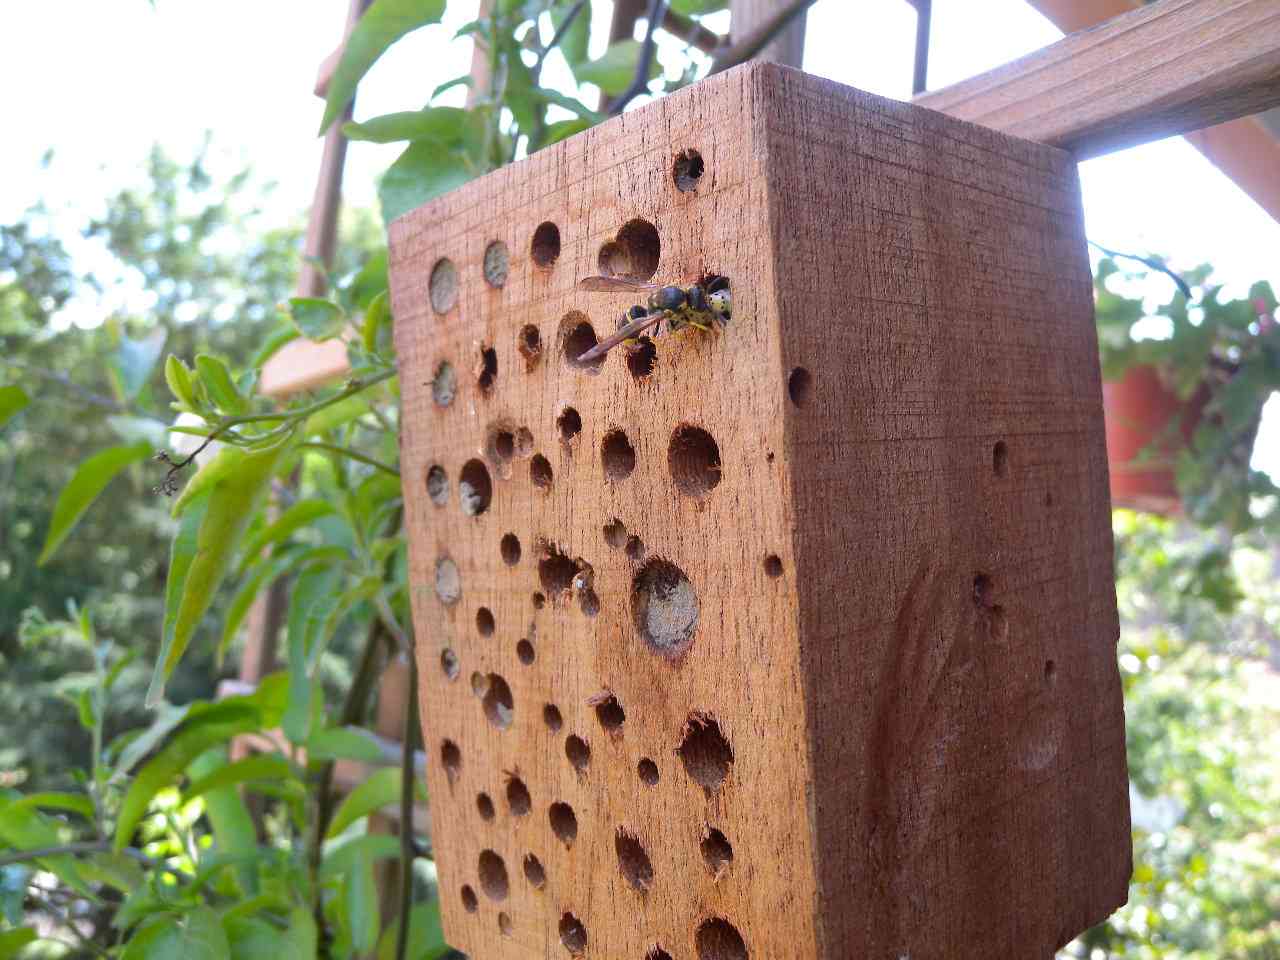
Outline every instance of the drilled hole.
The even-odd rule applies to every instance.
[[[526,855],[523,861],[524,874],[529,883],[536,889],[541,889],[545,886],[546,880],[545,870],[541,862],[533,853]]]
[[[459,477],[459,496],[463,513],[468,516],[477,516],[483,513],[489,508],[492,498],[492,483],[488,469],[480,459],[471,459],[465,463]]]
[[[495,384],[498,373],[498,367],[496,350],[491,347],[483,347],[476,368],[477,384],[483,393],[489,392]]]
[[[565,913],[562,917],[559,924],[559,932],[563,944],[570,954],[577,955],[584,952],[588,941],[586,929],[578,918],[571,913]]]
[[[603,536],[608,546],[616,549],[621,547],[625,544],[627,537],[626,527],[621,521],[615,518],[611,523],[605,525],[602,530]]]
[[[990,607],[993,593],[993,585],[990,577],[984,574],[976,574],[973,581],[973,603],[980,608]]]
[[[465,910],[469,913],[475,913],[478,908],[478,899],[473,889],[468,885],[461,886],[461,900]]]
[[[620,276],[642,281],[650,280],[657,271],[661,255],[661,243],[659,234],[654,224],[642,219],[634,219],[625,224],[618,233],[615,240],[602,246],[598,259],[599,271],[605,275]]]
[[[570,591],[577,569],[576,564],[568,557],[553,548],[548,547],[545,554],[539,563],[539,578],[546,594],[553,596]]]
[[[442,361],[436,368],[431,385],[433,402],[441,408],[451,405],[456,393],[457,379],[453,366],[447,361]]]
[[[592,373],[597,372],[605,360],[604,355],[589,361],[583,361],[579,359],[582,355],[596,346],[598,342],[594,329],[586,315],[573,310],[565,316],[561,325],[561,339],[563,346],[563,356],[570,366]]]
[[[677,657],[689,648],[698,622],[699,602],[693,586],[680,568],[665,560],[655,558],[644,565],[638,572],[633,582],[631,601],[634,624],[643,639],[653,651],[669,658]]]
[[[495,631],[495,620],[491,611],[486,607],[482,607],[477,610],[476,619],[476,627],[481,636],[486,637],[492,636]]]
[[[721,477],[720,453],[715,440],[707,431],[697,427],[686,425],[678,428],[672,435],[668,453],[668,466],[677,490],[686,496],[703,497],[719,484]]]
[[[429,280],[429,297],[433,310],[439,314],[445,314],[454,307],[458,298],[458,272],[451,260],[443,258],[436,262],[432,269]]]
[[[763,566],[767,575],[772,578],[777,578],[781,576],[783,571],[782,561],[777,555],[771,554],[765,557]]]
[[[492,821],[495,817],[495,808],[492,800],[487,793],[481,792],[476,796],[476,807],[481,818],[487,821]]]
[[[994,445],[992,453],[992,465],[994,474],[1001,479],[1007,475],[1008,465],[1008,449],[1007,444],[1003,441],[999,441]]]
[[[635,345],[626,352],[626,361],[629,372],[637,380],[645,378],[651,375],[656,367],[657,355],[656,346],[649,337],[639,337]]]
[[[535,230],[531,243],[531,256],[536,265],[545,268],[551,267],[559,257],[561,250],[560,232],[556,224],[548,221],[540,224]]]
[[[509,463],[516,454],[516,441],[514,431],[504,426],[491,426],[487,431],[485,448],[487,456],[501,467]]]
[[[491,287],[500,288],[504,286],[509,274],[509,252],[504,242],[495,240],[488,245],[484,251],[482,269],[483,275],[486,281]]]
[[[645,893],[652,884],[654,873],[651,861],[638,838],[620,828],[615,836],[615,849],[622,875],[633,888],[641,893]]]
[[[501,935],[508,938],[513,937],[513,924],[509,915],[505,912],[499,912],[497,919],[498,927]]]
[[[521,329],[518,339],[518,351],[525,360],[527,370],[532,370],[540,360],[542,351],[540,332],[537,326],[532,324],[527,324]]]
[[[482,891],[491,899],[497,901],[505,900],[509,891],[509,884],[507,872],[504,861],[494,850],[485,850],[480,853],[478,864],[478,876]]]
[[[610,694],[604,699],[596,703],[595,710],[597,718],[603,729],[611,735],[616,736],[621,734],[626,717],[625,712],[615,695]]]
[[[518,816],[528,815],[532,806],[530,793],[523,781],[513,776],[507,782],[506,793],[509,809],[512,814]]]
[[[698,960],[748,960],[749,955],[742,937],[734,926],[723,918],[713,918],[702,923],[698,928],[695,938]]]
[[[446,605],[451,605],[457,602],[460,596],[460,574],[456,564],[450,557],[442,557],[437,560],[435,572],[435,590],[439,599]]]
[[[516,431],[515,444],[515,456],[521,458],[528,458],[534,453],[534,439],[531,431],[526,427],[521,427]]]
[[[430,501],[437,506],[443,506],[447,503],[449,490],[447,474],[443,467],[437,464],[430,467],[426,476],[426,487]]]
[[[637,765],[637,773],[640,780],[648,786],[655,786],[659,781],[660,777],[658,768],[655,762],[649,758],[642,758]]]
[[[1053,686],[1056,682],[1057,668],[1054,660],[1050,659],[1045,662],[1043,674],[1045,682],[1048,686]]]
[[[470,679],[470,683],[473,694],[478,698],[483,698],[488,689],[488,679],[482,674],[477,671],[472,673]]]
[[[797,367],[792,370],[788,380],[788,393],[793,404],[798,407],[804,407],[809,399],[812,387],[812,378],[809,372],[803,367]]]
[[[460,665],[459,660],[455,652],[451,648],[447,648],[442,651],[440,658],[440,663],[442,671],[448,680],[455,680],[458,676],[460,672]]]
[[[733,852],[731,844],[722,832],[714,828],[709,827],[700,845],[704,861],[708,869],[714,877],[718,877],[729,866],[733,858]]]
[[[645,552],[643,542],[640,537],[633,535],[627,539],[626,544],[625,552],[628,559],[637,562],[643,559]]]
[[[714,718],[705,714],[693,714],[686,725],[682,742],[677,752],[690,778],[709,791],[715,791],[723,782],[727,776],[734,759],[732,750]]]
[[[505,565],[514,566],[521,560],[522,548],[519,539],[514,533],[506,533],[500,541],[500,553]]]
[[[527,639],[521,639],[517,644],[516,650],[519,661],[526,666],[534,664],[536,655],[534,645]]]
[[[599,598],[593,589],[588,588],[582,591],[579,595],[579,603],[581,611],[586,617],[594,617],[598,615],[600,611],[600,603]]]
[[[440,756],[442,765],[446,773],[448,782],[452,784],[460,774],[462,766],[462,757],[461,752],[457,744],[451,740],[446,739],[441,743]]]
[[[580,774],[584,774],[588,771],[590,763],[590,747],[584,740],[576,735],[570,735],[565,741],[565,754],[572,767]]]
[[[577,410],[571,407],[566,407],[556,420],[561,439],[566,444],[579,434],[582,429],[582,419]]]
[[[624,431],[616,429],[606,434],[601,447],[601,457],[605,475],[610,481],[617,482],[625,479],[634,471],[636,463],[636,454]]]
[[[569,804],[562,802],[555,802],[549,809],[549,822],[556,837],[567,846],[571,846],[577,835],[578,827],[575,813]]]
[[[659,945],[653,945],[645,955],[645,960],[672,960],[671,955]]]
[[[557,732],[562,728],[563,722],[561,714],[558,708],[553,704],[547,703],[543,709],[543,719],[546,726],[553,732]]]
[[[705,171],[705,165],[702,157],[698,151],[693,149],[686,149],[675,158],[672,174],[675,185],[680,192],[689,192],[694,190]]]
[[[536,610],[540,610],[545,606],[546,598],[544,594],[540,592],[536,592],[532,594],[532,603],[535,609]]]
[[[552,487],[554,478],[552,466],[546,457],[541,454],[535,454],[530,463],[530,479],[534,486],[542,490],[548,490]]]
[[[494,726],[503,729],[510,727],[513,716],[513,700],[511,690],[504,678],[499,675],[490,673],[487,678],[487,688],[482,698],[482,704],[485,715]]]

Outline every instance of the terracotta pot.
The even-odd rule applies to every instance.
[[[1110,490],[1113,505],[1164,514],[1181,512],[1181,501],[1175,481],[1175,467],[1178,453],[1189,444],[1203,413],[1208,397],[1208,389],[1203,387],[1188,401],[1182,400],[1166,386],[1154,366],[1136,366],[1128,369],[1120,380],[1103,383],[1106,441],[1110,473]]]

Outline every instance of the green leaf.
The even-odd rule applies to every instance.
[[[39,936],[36,930],[31,927],[21,927],[0,932],[0,960],[9,960],[18,956],[23,947],[37,940]]]
[[[381,923],[373,861],[369,856],[358,856],[344,878],[345,898],[353,945],[361,956],[374,950]]]
[[[228,940],[232,960],[285,960],[289,955],[284,952],[282,933],[266,921],[256,917],[229,916],[223,918],[223,927]]]
[[[451,949],[444,939],[438,899],[434,898],[426,903],[417,904],[410,910],[406,960],[437,960],[451,953]],[[399,927],[398,916],[387,928],[380,939],[376,956],[377,960],[396,960],[396,950]]]
[[[592,9],[588,6],[581,10],[571,25],[561,38],[558,46],[572,69],[587,60]],[[555,31],[559,31],[569,12],[569,7],[550,11]]]
[[[249,366],[254,369],[260,368],[285,345],[299,338],[301,334],[292,323],[288,322],[278,326],[270,333],[250,359]]]
[[[166,361],[165,376],[168,387],[175,398],[180,404],[193,410],[198,408],[196,398],[192,373],[182,360],[174,354],[170,354]]]
[[[0,793],[0,842],[19,851],[55,846],[62,842],[59,828],[53,821],[31,808],[21,806],[13,801],[20,795],[7,790]],[[88,887],[80,873],[75,859],[68,854],[40,858],[34,862],[58,876],[63,882],[86,895],[91,895]]]
[[[579,82],[595,83],[606,95],[614,96],[626,92],[634,78],[642,44],[634,39],[625,39],[612,44],[600,58],[579,65],[574,73]],[[662,70],[654,57],[650,66],[649,79],[657,77]]]
[[[326,761],[340,759],[350,759],[372,764],[387,762],[382,750],[366,731],[351,727],[341,727],[315,731],[306,743],[306,747],[308,760]]]
[[[87,796],[62,792],[46,792],[25,795],[14,803],[14,807],[21,807],[55,809],[76,813],[89,819],[93,819],[94,811],[92,803]]]
[[[398,767],[386,767],[377,771],[348,794],[335,812],[326,836],[335,837],[357,820],[398,801],[402,774]]]
[[[289,698],[282,726],[287,737],[294,743],[304,743],[309,738],[316,694],[314,672],[319,659],[321,629],[340,600],[337,593],[342,571],[335,567],[317,565],[307,569],[298,578],[292,590],[287,621],[287,658],[289,681]]]
[[[371,411],[368,398],[362,394],[355,394],[322,409],[308,417],[302,429],[303,435],[308,437],[325,433],[360,417]]]
[[[311,958],[317,956],[317,931],[311,912],[306,908],[299,906],[294,909],[289,917],[288,926],[284,937],[286,949],[281,953],[281,958]]]
[[[51,558],[87,509],[114,477],[131,464],[147,458],[152,454],[152,447],[145,443],[109,447],[81,463],[70,481],[60,494],[55,506],[44,546],[37,563],[42,566]]]
[[[122,956],[122,960],[223,960],[230,960],[230,949],[226,935],[216,913],[211,908],[202,905],[194,908],[181,919],[165,916],[145,926],[131,937]]]
[[[540,146],[549,146],[553,144],[591,128],[593,125],[591,121],[579,118],[574,118],[555,122],[546,126]]]
[[[79,868],[89,881],[107,885],[124,893],[129,893],[147,884],[147,879],[140,864],[135,860],[123,854],[106,852],[97,854],[79,861]]]
[[[29,397],[21,387],[10,385],[0,387],[0,427],[4,426],[14,415],[28,405],[30,401]]]
[[[377,59],[393,44],[403,36],[425,25],[439,21],[445,9],[445,0],[376,0],[361,17],[345,43],[342,56],[328,86],[325,111],[318,134],[323,135],[353,99],[357,84]]]
[[[204,354],[198,354],[195,359],[196,369],[207,392],[219,410],[228,415],[244,414],[248,407],[246,399],[239,394],[226,365],[221,359]]]
[[[126,775],[166,738],[187,717],[192,705],[175,706],[168,704],[161,704],[151,725],[141,732],[130,731],[119,738],[113,746],[120,751],[115,764],[117,775]]]
[[[256,780],[272,781],[277,783],[297,780],[292,764],[281,754],[255,754],[240,760],[223,765],[191,783],[182,793],[184,802],[189,802],[211,791]]]
[[[465,137],[467,126],[467,110],[453,107],[428,107],[421,110],[387,114],[358,123],[346,123],[343,128],[344,134],[351,140],[385,143],[400,141],[430,141],[442,144],[455,144]]]
[[[470,181],[474,174],[460,154],[429,142],[423,142],[410,145],[385,173],[379,185],[379,198],[384,222],[388,224],[402,215],[441,195]]]
[[[166,339],[166,330],[162,327],[155,330],[145,338],[136,340],[122,335],[114,360],[115,372],[123,394],[122,401],[135,398],[146,384],[163,351]]]
[[[241,564],[242,570],[257,558],[263,548],[277,544],[287,539],[296,531],[322,517],[336,512],[335,507],[327,501],[318,499],[303,499],[290,506],[271,523],[249,539],[244,550],[244,559]],[[363,409],[368,410],[367,403]]]
[[[321,341],[334,338],[341,334],[346,324],[346,317],[342,310],[336,303],[323,298],[299,297],[289,299],[290,316],[302,335],[312,340]]]
[[[703,15],[728,8],[728,0],[670,0],[670,6],[672,10],[685,16]]]
[[[342,837],[326,843],[319,873],[320,880],[324,881],[342,877],[350,871],[358,858],[365,858],[371,861],[398,858],[401,852],[398,837],[388,834],[362,834],[357,836]]]
[[[389,329],[390,312],[387,291],[383,290],[374,297],[365,312],[365,317],[362,332],[363,344],[366,350],[372,353],[380,349],[379,332],[385,329]]]

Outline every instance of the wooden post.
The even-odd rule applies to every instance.
[[[1044,957],[1125,901],[1130,865],[1129,818],[1102,408],[1090,279],[1075,166],[1069,154],[759,62],[728,71],[490,174],[405,216],[391,226],[391,289],[403,393],[402,464],[428,778],[446,939],[470,955],[498,960],[568,956],[705,960]],[[721,332],[670,331],[588,367],[576,360],[640,296],[579,290],[604,265],[638,278],[685,285],[710,272],[730,278],[734,314]]]

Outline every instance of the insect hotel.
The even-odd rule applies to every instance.
[[[403,456],[422,708],[445,934],[462,951],[489,960],[583,955],[611,960],[802,958],[1044,957],[1124,902],[1130,869],[1128,800],[1100,384],[1076,166],[1070,154],[772,65],[755,63],[726,72],[478,180],[407,215],[392,226],[392,294],[403,387]],[[643,299],[642,282],[687,288],[708,276],[728,279],[732,317],[705,330],[665,323],[585,361]]]

